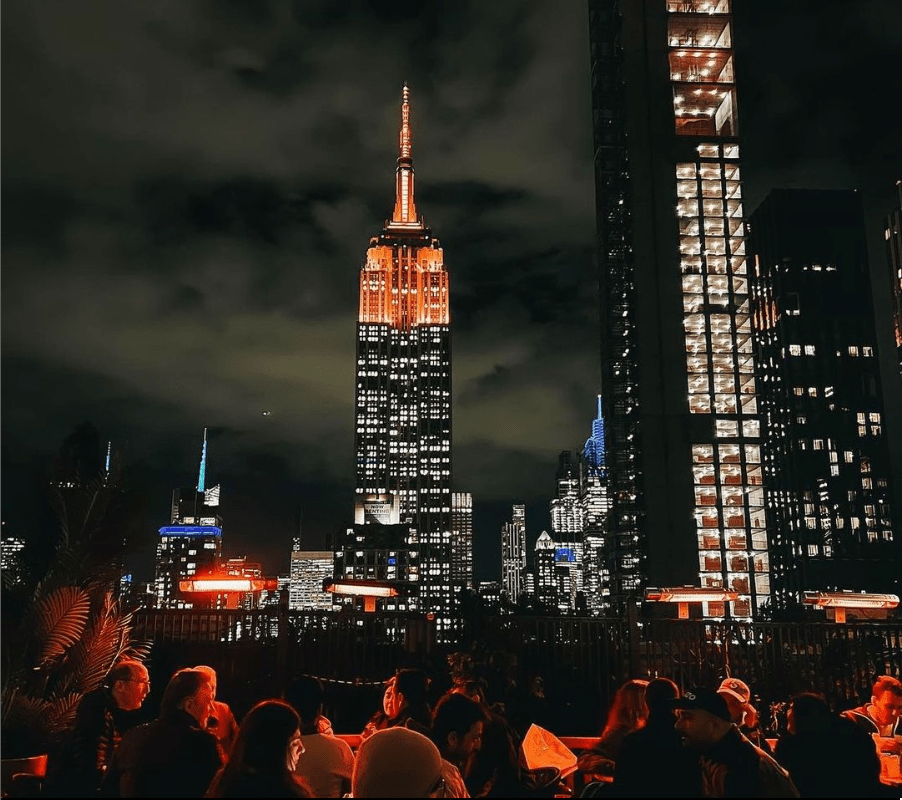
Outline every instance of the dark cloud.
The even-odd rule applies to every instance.
[[[352,416],[357,276],[368,242],[391,212],[401,84],[408,80],[413,92],[413,140],[419,207],[444,247],[452,288],[455,409],[455,483],[476,495],[477,569],[484,578],[495,574],[498,529],[511,503],[525,501],[533,535],[545,527],[558,451],[578,448],[587,436],[598,386],[594,203],[586,9],[580,4],[250,0],[169,0],[46,4],[12,0],[3,6],[3,514],[15,518],[18,487],[40,473],[65,435],[85,418],[126,451],[126,475],[148,498],[146,555],[167,513],[171,489],[195,480],[202,427],[210,427],[210,478],[222,482],[227,553],[261,557],[270,570],[284,570],[300,506],[306,545],[321,546],[349,520],[352,491]],[[864,185],[879,207],[898,167],[898,106],[863,74],[891,76],[899,50],[899,7],[893,0],[824,4],[754,2],[736,9],[747,195],[752,206],[774,184]]]

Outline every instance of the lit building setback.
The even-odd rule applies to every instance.
[[[602,381],[608,437],[607,460],[610,515],[604,545],[612,602],[620,605],[649,585],[692,585],[738,592],[736,601],[702,603],[703,616],[748,618],[770,600],[758,411],[752,347],[733,58],[730,0],[704,2],[591,0],[590,7],[596,181],[602,320]]]
[[[444,269],[442,248],[417,212],[411,142],[409,89],[404,86],[394,208],[380,235],[371,240],[360,276],[356,375],[355,434],[356,472],[356,524],[410,525],[409,544],[417,549],[419,557],[411,562],[409,580],[414,585],[409,604],[424,611],[449,610],[452,601],[451,392],[451,356],[448,272]]]

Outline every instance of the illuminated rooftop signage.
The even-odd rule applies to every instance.
[[[211,525],[207,526],[170,525],[159,528],[159,535],[164,536],[189,537],[198,537],[211,536],[222,537],[222,531],[220,527]]]

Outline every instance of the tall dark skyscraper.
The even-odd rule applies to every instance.
[[[692,2],[671,0],[589,0],[602,339],[602,385],[607,436],[608,489],[611,507],[604,551],[614,606],[640,594],[645,585],[692,585],[737,591],[740,597],[727,608],[720,602],[703,603],[703,615],[749,617],[770,598],[759,423],[752,349],[739,156],[739,134],[730,0]]]
[[[412,159],[409,90],[404,86],[394,210],[379,236],[372,238],[360,273],[355,408],[356,496],[355,523],[410,524],[409,545],[419,551],[418,565],[410,567],[409,580],[419,585],[410,602],[423,610],[447,610],[452,602],[451,565],[451,353],[448,274],[444,268],[442,247],[417,213],[414,192],[414,171]]]
[[[774,604],[780,608],[800,603],[805,590],[844,590],[898,593],[902,587],[902,567],[891,514],[890,469],[861,196],[853,191],[780,190],[772,192],[750,218],[749,250],[752,261],[753,322],[759,377],[759,399],[764,425],[763,457]]]
[[[899,194],[899,206],[888,214],[885,223],[885,231],[884,236],[886,244],[887,262],[890,274],[890,289],[892,301],[893,328],[900,375],[902,377],[902,179],[895,183]]]

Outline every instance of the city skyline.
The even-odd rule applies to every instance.
[[[353,492],[353,364],[356,279],[367,240],[386,214],[394,168],[398,88],[407,79],[415,98],[418,186],[429,225],[440,232],[451,282],[454,335],[455,491],[473,492],[477,579],[498,579],[500,525],[516,502],[527,504],[528,552],[546,522],[558,452],[578,449],[593,416],[599,369],[587,9],[581,7],[430,8],[411,3],[396,17],[381,3],[350,12],[310,8],[300,20],[277,2],[212,20],[191,5],[145,9],[93,6],[76,10],[8,6],[4,36],[7,70],[23,77],[6,94],[4,270],[3,516],[15,523],[22,511],[12,502],[77,423],[89,418],[123,455],[127,483],[146,495],[149,553],[158,527],[166,521],[172,489],[194,478],[200,430],[210,427],[210,481],[223,484],[224,553],[260,559],[269,573],[286,572],[300,506],[305,550],[319,549],[348,524]],[[807,21],[817,34],[788,48],[802,15],[770,2],[736,10],[735,28],[747,216],[772,187],[862,188],[867,212],[872,274],[884,274],[881,220],[895,205],[898,110],[886,103],[885,125],[876,129],[850,110],[841,70],[865,50],[879,75],[899,48],[899,7],[872,1],[865,10],[827,2],[822,18]],[[879,100],[876,84],[858,91],[855,102]],[[883,347],[890,322],[880,318],[877,329]]]

